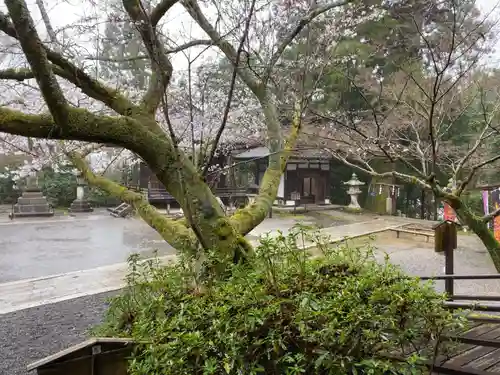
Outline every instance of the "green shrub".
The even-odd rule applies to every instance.
[[[327,245],[317,234],[295,229],[288,237],[263,238],[252,260],[243,265],[234,266],[230,275],[224,280],[211,280],[203,285],[197,284],[185,262],[169,267],[162,267],[155,261],[139,262],[136,255],[131,258],[128,286],[123,294],[111,300],[105,321],[94,333],[109,336],[133,337],[139,344],[130,364],[131,375],[160,374],[164,375],[253,374],[424,374],[423,361],[433,355],[428,342],[442,332],[459,328],[464,323],[442,307],[443,296],[437,294],[431,284],[423,284],[417,279],[404,276],[398,268],[386,262],[380,264],[374,261],[371,250]],[[311,259],[298,245],[305,236],[314,241],[324,256]],[[397,348],[421,348],[419,354],[393,353]]]
[[[77,183],[76,178],[72,172],[64,170],[57,172],[50,168],[44,168],[40,182],[40,186],[44,194],[53,205],[61,207],[69,207],[76,198]]]
[[[463,200],[466,205],[477,215],[484,215],[484,208],[483,204],[482,193],[480,192],[466,192],[463,197],[464,198]],[[490,213],[491,211],[492,205],[490,205]]]
[[[111,195],[107,192],[96,187],[89,187],[88,198],[92,205],[98,207],[116,206],[121,203],[120,199],[116,197]]]
[[[12,204],[16,202],[19,196],[19,191],[15,187],[15,182],[10,174],[4,172],[4,176],[0,176],[0,204]]]

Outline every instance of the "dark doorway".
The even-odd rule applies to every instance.
[[[300,193],[301,193],[302,203],[319,203],[324,202],[325,198],[326,186],[326,180],[322,175],[314,173],[308,173],[302,175],[302,185]]]

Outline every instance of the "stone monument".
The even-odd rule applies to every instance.
[[[12,218],[19,217],[42,217],[53,216],[54,212],[38,185],[37,178],[35,172],[31,172],[27,179],[27,183],[23,193],[18,199],[17,203],[13,206]]]
[[[358,210],[362,209],[361,208],[358,201],[358,197],[362,192],[360,188],[360,186],[366,185],[365,184],[365,183],[359,180],[356,174],[354,173],[353,172],[351,179],[347,182],[343,182],[345,183],[343,184],[348,186],[347,194],[351,195],[350,196],[351,201],[349,205],[348,204],[348,208]]]
[[[93,209],[90,203],[86,197],[86,183],[84,179],[79,174],[77,177],[77,191],[76,193],[77,197],[72,203],[69,210],[72,213],[77,213],[92,212]]]

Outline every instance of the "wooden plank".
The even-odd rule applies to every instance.
[[[389,230],[394,231],[398,233],[405,233],[410,234],[423,236],[430,237],[435,237],[434,233],[430,232],[418,231],[406,229],[396,228],[392,229]]]
[[[468,323],[468,327],[465,331],[463,330],[458,330],[454,332],[454,336],[461,336],[473,338],[481,335],[490,331],[495,328],[495,325],[487,324],[480,322],[475,321]],[[399,349],[392,352],[392,354],[397,354],[405,356],[405,357],[412,354],[416,352],[415,346],[408,345],[403,352]],[[463,352],[475,346],[473,345],[462,344],[457,347],[461,348]],[[442,356],[441,361],[443,361],[449,357]],[[417,345],[418,349],[422,349],[419,344]],[[430,343],[431,346],[435,344]]]
[[[441,366],[435,366],[434,369],[433,374],[446,375],[500,375],[500,374],[477,369],[460,367],[461,366],[447,365]]]
[[[464,366],[496,350],[496,348],[487,347],[472,345],[471,349],[454,356],[445,363],[456,366]],[[500,338],[500,327],[497,326],[496,328],[480,336],[481,339],[495,339]]]
[[[491,367],[487,369],[491,374],[496,374],[494,375],[500,374],[500,362],[498,362],[498,363]],[[500,358],[499,359],[500,361]]]
[[[481,323],[481,324],[474,326],[471,328],[467,330],[462,333],[462,336],[470,338],[479,338],[477,337],[486,338],[482,336],[493,331],[499,328],[500,328],[500,325],[496,323]]]
[[[500,361],[500,349],[496,349],[481,357],[467,364],[466,367],[470,367],[476,369],[482,370],[486,370],[491,367],[493,366]]]
[[[494,315],[488,314],[481,313],[477,314],[469,314],[466,316],[467,320],[471,321],[472,322],[478,322],[489,323],[500,324],[500,315]]]
[[[496,324],[481,324],[477,326],[470,329],[462,334],[463,337],[470,338],[492,339],[496,339],[498,334],[496,330],[499,326]],[[441,355],[436,358],[435,363],[438,364],[442,364],[462,355],[477,347],[476,345],[470,344],[459,344],[455,349],[453,353],[448,355]]]
[[[479,330],[483,329],[479,327],[483,327],[484,330],[485,325],[491,322],[485,322],[478,320],[469,320],[466,325],[465,330],[458,330],[454,333],[457,335],[459,334],[462,335],[466,334],[466,333],[471,331],[475,332],[474,330]],[[477,334],[482,334],[480,333],[482,332],[478,331]]]
[[[442,338],[448,341],[452,341],[459,342],[466,344],[469,344],[477,346],[482,346],[494,348],[499,349],[500,347],[500,340],[498,339],[485,339],[480,337],[478,338],[472,338],[460,336],[446,336]]]
[[[128,345],[132,344],[136,341],[130,338],[120,338],[98,337],[93,337],[83,342],[70,347],[32,363],[27,366],[27,370],[31,371],[37,368],[61,359],[71,354],[86,348],[99,344],[107,344]]]

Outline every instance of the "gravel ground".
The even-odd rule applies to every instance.
[[[26,365],[82,341],[87,338],[88,329],[99,323],[106,308],[106,298],[114,293],[105,293],[19,311],[0,316],[0,374],[19,375],[27,375]],[[434,252],[431,244],[420,243],[413,241],[396,240],[392,238],[380,238],[375,244],[378,249],[378,258],[382,259],[386,252],[389,256],[391,261],[402,266],[405,271],[413,275],[430,275],[443,273],[444,260],[443,256]],[[475,236],[459,236],[459,249],[455,252],[455,273],[460,274],[485,274],[496,272],[487,252]],[[468,280],[458,282],[454,290],[458,294],[500,295],[500,280]],[[438,283],[437,289],[442,291],[442,283]]]
[[[112,293],[95,295],[19,311],[0,316],[0,374],[19,375],[27,375],[26,366],[31,363],[75,344],[79,343],[87,338],[88,329],[99,323],[106,308],[106,300]]]
[[[375,242],[377,258],[382,259],[387,252],[391,262],[400,266],[406,273],[416,276],[428,276],[444,274],[445,259],[443,253],[436,253],[433,248],[435,244],[408,240],[399,240],[392,238],[380,238]],[[458,247],[454,253],[454,273],[458,275],[470,275],[493,274],[497,273],[490,256],[482,244],[476,236],[460,235],[458,239]],[[493,280],[455,280],[455,294],[464,295],[500,296],[500,279]],[[444,281],[436,281],[436,287],[438,291],[444,291]],[[484,302],[490,304],[498,304],[490,302]]]

